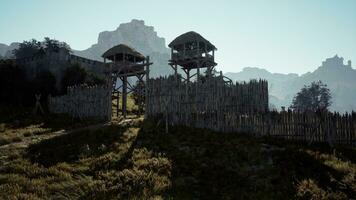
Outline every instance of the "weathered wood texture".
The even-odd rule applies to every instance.
[[[148,83],[148,92],[146,95],[147,100],[146,111],[146,115],[150,117],[156,117],[168,113],[170,120],[173,124],[181,124],[188,125],[192,123],[199,127],[211,128],[215,127],[219,130],[223,130],[223,116],[228,113],[240,114],[268,112],[268,86],[267,81],[261,80],[257,81],[253,80],[248,83],[244,82],[235,84],[231,83],[227,84],[221,76],[207,78],[205,77],[197,82],[184,82],[181,77],[170,76],[165,78],[150,79]],[[203,117],[211,115],[217,117],[212,121],[206,121]]]
[[[84,119],[91,118],[101,120],[111,120],[111,98],[111,91],[109,88],[102,86],[75,86],[67,88],[67,94],[62,96],[54,97],[49,96],[48,103],[49,112],[58,114],[62,113],[66,113],[70,115],[75,118]]]
[[[171,76],[167,78],[149,79],[146,110],[146,116],[149,118],[160,118],[166,120],[172,125],[182,125],[192,127],[209,129],[222,132],[243,132],[252,134],[258,136],[270,136],[309,142],[325,142],[331,144],[342,144],[356,146],[356,113],[341,115],[337,113],[315,113],[311,112],[299,113],[289,111],[279,112],[268,112],[268,87],[266,81],[253,81],[246,83],[227,84],[218,77],[211,78],[202,82],[185,83],[178,77]]]
[[[283,112],[255,113],[252,115],[239,115],[228,113],[224,114],[224,125],[221,131],[228,132],[245,132],[253,134],[257,136],[270,136],[307,142],[312,143],[328,143],[332,145],[338,144],[356,146],[356,113],[349,114],[329,113],[331,112],[318,113],[308,112],[300,113],[289,111],[285,111]],[[214,116],[205,116],[208,118],[214,118]]]

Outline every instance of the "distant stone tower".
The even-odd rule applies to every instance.
[[[186,76],[185,80],[189,83],[190,79],[196,75],[199,77],[201,68],[207,68],[207,73],[212,75],[212,72],[217,63],[215,63],[215,51],[217,50],[215,46],[199,34],[195,32],[191,31],[181,35],[175,39],[168,45],[171,49],[171,59],[169,62],[170,66],[174,69],[175,75],[177,75],[178,66],[181,66],[182,70],[185,72]],[[193,75],[190,74],[190,70],[197,69],[197,73]]]

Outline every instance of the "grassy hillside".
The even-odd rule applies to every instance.
[[[286,142],[276,142],[270,139],[258,139],[237,133],[225,134],[204,130],[179,127],[171,128],[167,135],[163,128],[150,121],[132,120],[122,124],[115,123],[100,129],[82,131],[61,135],[37,142],[32,140],[30,147],[19,147],[10,144],[4,148],[0,146],[0,199],[349,199],[356,196],[356,149],[337,148],[333,149],[321,146],[310,147]]]

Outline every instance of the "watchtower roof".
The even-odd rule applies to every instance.
[[[145,56],[141,54],[141,53],[137,51],[133,48],[127,45],[123,44],[119,44],[119,45],[113,47],[106,51],[102,56],[103,58],[107,58],[110,59],[116,55],[120,54],[124,54],[129,55],[136,57],[137,62],[138,61],[142,60],[141,61],[145,59]]]
[[[205,42],[203,43],[207,44],[207,49],[208,51],[217,50],[217,48],[211,43],[206,39],[200,35],[200,34],[193,31],[192,31],[185,33],[179,36],[172,41],[168,46],[176,50],[178,49],[175,49],[175,46],[181,45],[190,42]]]

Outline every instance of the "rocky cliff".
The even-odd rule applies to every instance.
[[[91,59],[102,61],[101,55],[107,50],[116,45],[121,44],[125,44],[130,46],[134,48],[146,56],[150,56],[151,60],[154,64],[152,67],[151,76],[167,75],[172,71],[168,65],[168,60],[170,57],[169,51],[166,46],[166,42],[164,38],[158,36],[153,27],[145,25],[144,21],[135,19],[130,22],[122,24],[114,31],[106,31],[99,33],[98,42],[87,49],[82,51],[78,51],[74,50],[74,54]]]
[[[333,104],[332,103],[331,109],[335,111],[345,112],[347,111],[356,110],[356,70],[352,68],[350,60],[345,65],[343,57],[336,56],[326,59],[315,71],[304,74],[300,76],[296,74],[287,74],[271,73],[264,69],[256,68],[244,68],[243,71],[236,73],[226,73],[225,75],[236,81],[242,81],[252,79],[260,78],[268,80],[269,85],[270,103],[279,108],[283,106],[289,107],[294,96],[304,85],[308,85],[314,81],[320,80],[327,84],[331,91]]]
[[[3,44],[0,43],[0,57],[8,58],[12,58],[13,56],[12,51],[17,48],[19,47],[19,43],[15,42],[9,45]]]

